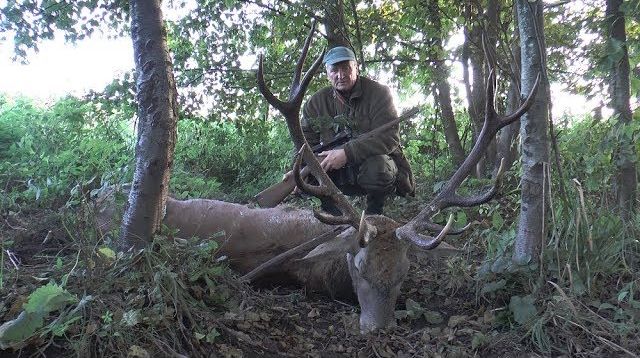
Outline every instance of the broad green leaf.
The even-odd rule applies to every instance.
[[[41,287],[40,287],[30,294],[28,301],[24,306],[25,311],[29,313],[40,313],[44,315],[48,313],[65,307],[67,304],[77,302],[77,299],[65,289],[54,283],[50,283]]]
[[[478,333],[475,333],[472,339],[472,349],[476,350],[477,349],[487,344],[489,340],[486,335],[480,332],[476,332]]]
[[[396,310],[394,313],[395,318],[400,320],[405,319],[409,317],[408,312],[405,310]]]
[[[442,315],[439,312],[435,311],[425,311],[423,314],[427,322],[431,324],[438,324],[442,323],[444,319]]]
[[[506,283],[506,279],[502,279],[498,281],[494,281],[487,283],[482,287],[481,292],[483,294],[491,293],[499,290],[505,287]]]
[[[103,257],[110,260],[115,260],[116,258],[116,253],[111,249],[107,247],[103,247],[99,249],[98,248],[98,253]]]
[[[522,297],[518,296],[512,296],[509,305],[509,310],[513,313],[515,321],[520,324],[523,325],[529,322],[536,316],[537,312],[536,308],[534,304],[534,298],[530,295]]]
[[[455,221],[457,226],[464,226],[467,224],[468,220],[466,213],[463,211],[461,211],[456,214],[456,219]]]
[[[210,343],[214,343],[215,339],[220,336],[220,334],[215,327],[207,334],[206,338],[206,342]]]
[[[43,326],[43,315],[41,312],[33,313],[22,311],[16,319],[6,322],[0,326],[0,349],[6,349],[10,347],[17,348],[21,347],[20,343],[22,343],[28,338],[32,336],[37,330]]]
[[[424,310],[419,303],[409,298],[405,303],[408,316],[412,319],[415,319],[419,317],[423,314]]]
[[[498,211],[494,211],[494,212],[492,216],[492,224],[494,229],[499,230],[501,229],[504,223],[504,221],[502,217]]]

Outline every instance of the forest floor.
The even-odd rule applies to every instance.
[[[0,356],[121,356],[144,357],[167,356],[263,357],[514,357],[561,356],[564,348],[567,356],[610,356],[611,350],[603,350],[603,342],[583,334],[563,340],[572,343],[550,354],[538,353],[531,339],[532,330],[518,328],[509,317],[509,295],[480,295],[480,286],[474,277],[485,255],[461,238],[449,242],[463,249],[461,256],[437,257],[426,252],[411,249],[411,267],[397,304],[397,326],[362,336],[358,330],[358,303],[341,301],[291,288],[255,289],[237,281],[237,276],[228,270],[204,277],[188,278],[180,266],[194,254],[185,249],[171,251],[175,245],[159,246],[154,256],[139,254],[106,262],[86,251],[95,252],[98,245],[71,233],[57,212],[38,211],[5,217],[0,236],[4,240],[12,239],[12,244],[3,246],[2,274],[3,286],[0,297],[0,321],[4,322],[15,319],[34,290],[49,281],[66,282],[66,289],[87,305],[80,308],[81,316],[72,316],[74,305],[66,310],[68,322],[56,331],[54,325],[63,314],[51,312],[42,328],[34,335],[0,352]],[[418,208],[401,208],[409,212]],[[625,350],[612,350],[622,354]]]

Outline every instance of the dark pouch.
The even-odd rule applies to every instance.
[[[390,154],[391,157],[394,161],[398,169],[398,172],[396,180],[396,191],[397,195],[405,197],[408,196],[415,197],[415,179],[413,174],[411,168],[410,164],[404,155],[400,146],[395,151]]]

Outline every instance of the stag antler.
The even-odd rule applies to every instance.
[[[324,51],[318,56],[311,67],[305,74],[301,82],[301,73],[316,26],[315,20],[312,24],[310,31],[305,41],[303,49],[296,66],[290,90],[288,101],[282,101],[275,97],[265,83],[264,74],[263,55],[259,54],[259,66],[257,74],[257,82],[258,88],[267,101],[282,113],[286,120],[290,134],[298,151],[306,142],[303,132],[300,125],[299,114],[303,98],[307,88],[317,70],[322,62]]]
[[[494,102],[496,77],[493,68],[490,73],[487,88],[484,123],[481,131],[472,150],[435,198],[416,216],[409,222],[396,230],[396,236],[400,239],[411,242],[425,249],[432,249],[438,246],[450,228],[449,224],[435,237],[422,234],[419,232],[439,226],[431,221],[432,216],[446,208],[453,207],[469,207],[479,205],[487,202],[496,194],[498,185],[503,171],[503,161],[501,161],[500,169],[492,187],[484,193],[467,197],[459,196],[456,191],[471,172],[473,168],[479,161],[492,140],[500,129],[512,123],[521,117],[532,105],[540,80],[540,75],[538,75],[531,91],[526,99],[515,112],[507,116],[499,116],[495,109]]]
[[[265,84],[264,75],[263,56],[259,56],[258,83],[258,88],[268,102],[282,113],[286,120],[289,131],[298,153],[293,171],[299,188],[316,196],[331,198],[342,213],[342,216],[333,216],[326,213],[314,210],[314,214],[319,220],[328,224],[349,224],[358,230],[360,222],[356,211],[346,198],[335,185],[321,167],[317,159],[310,149],[302,130],[300,123],[299,114],[303,97],[311,80],[321,63],[325,51],[315,60],[311,68],[300,81],[302,69],[315,29],[316,24],[314,20],[310,31],[305,41],[304,46],[296,67],[290,91],[289,99],[285,102],[277,99]],[[319,185],[313,186],[306,183],[300,178],[300,168],[302,158],[310,168]]]

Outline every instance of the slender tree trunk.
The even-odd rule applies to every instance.
[[[438,98],[437,98],[441,112],[441,118],[446,140],[452,159],[454,166],[458,166],[465,160],[465,154],[460,139],[451,103],[450,86],[448,82],[448,71],[442,61],[435,68],[436,73],[435,78]]]
[[[366,63],[364,55],[363,47],[363,41],[361,29],[361,25],[360,23],[355,0],[350,0],[351,10],[353,14],[354,23],[356,35],[356,39],[359,51],[357,52],[360,58],[359,64],[360,64],[361,73],[366,73]]]
[[[433,43],[430,53],[431,60],[435,63],[434,74],[434,78],[437,95],[436,100],[437,100],[441,111],[441,119],[447,144],[451,155],[453,164],[457,167],[464,161],[465,157],[464,151],[458,134],[458,130],[453,111],[450,91],[450,86],[448,82],[449,71],[443,59],[444,49],[442,45],[444,35],[441,30],[442,27],[441,22],[440,8],[437,0],[431,0],[428,4],[427,12],[429,20],[436,32],[433,39]]]
[[[522,148],[521,211],[513,258],[517,264],[525,264],[538,258],[543,240],[546,234],[545,219],[548,191],[548,185],[544,167],[548,162],[549,155],[548,132],[548,113],[549,99],[547,95],[548,81],[546,75],[546,52],[544,39],[543,18],[543,4],[541,0],[534,1],[528,0],[516,0],[522,54],[521,61],[521,93],[526,95],[533,86],[536,78],[540,73],[541,81],[534,103],[527,113],[521,119],[521,128],[520,133]]]
[[[339,46],[352,47],[349,40],[344,18],[344,5],[342,0],[327,0],[325,7],[325,15],[324,24],[327,32],[328,48],[331,48]]]
[[[478,23],[477,15],[474,15],[471,2],[465,6],[465,18],[467,25],[465,28],[465,41],[463,45],[463,77],[467,94],[469,116],[472,123],[472,128],[474,141],[478,136],[482,128],[484,116],[485,90],[485,84],[484,63],[482,49],[482,30]],[[480,160],[474,173],[475,177],[480,177],[484,174],[485,165],[484,160]],[[471,67],[471,77],[469,73],[469,67]]]
[[[177,92],[170,58],[166,43],[166,33],[162,20],[162,15],[159,0],[131,0],[131,34],[133,42],[136,71],[136,97],[138,104],[137,142],[135,151],[136,163],[133,181],[128,203],[123,220],[120,247],[126,249],[131,247],[140,248],[144,247],[159,228],[163,217],[163,209],[167,200],[168,186],[176,139],[177,107]]]
[[[493,178],[497,173],[501,160],[504,159],[505,171],[511,168],[518,155],[518,149],[517,142],[520,125],[520,119],[512,125],[505,127],[499,131],[496,140],[496,161],[494,165]],[[518,107],[520,103],[520,64],[521,58],[520,54],[521,50],[518,41],[513,41],[511,48],[511,52],[513,55],[513,61],[509,63],[511,71],[511,78],[507,98],[506,113],[513,113]],[[518,39],[517,17],[515,11],[515,3],[513,8],[515,25],[514,32],[514,38]]]
[[[496,57],[498,36],[497,34],[498,24],[498,13],[499,11],[498,0],[488,0],[487,3],[486,17],[487,21],[487,29],[486,31],[488,50],[490,58],[485,60],[485,73],[488,74],[490,68],[496,68],[495,63],[497,61]],[[492,165],[496,162],[497,150],[496,141],[492,140],[487,148],[484,158],[484,169],[480,174],[484,176],[487,174],[486,171],[492,169]]]
[[[630,66],[627,46],[624,14],[620,9],[623,0],[606,0],[606,22],[608,34],[609,48],[615,54],[609,54],[609,59],[617,59],[611,62],[609,77],[609,87],[611,106],[614,111],[614,117],[617,117],[618,137],[619,143],[614,155],[614,161],[617,168],[616,192],[618,207],[623,218],[628,219],[634,210],[636,194],[637,175],[635,162],[637,158],[633,136],[627,129],[632,120],[632,113],[630,107]]]

